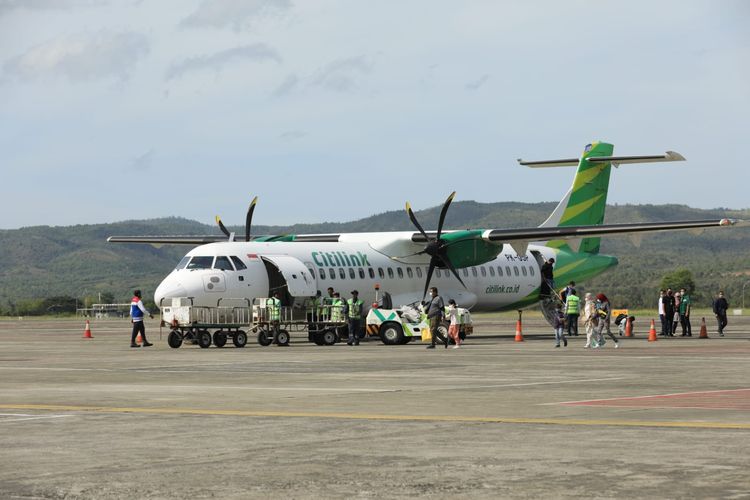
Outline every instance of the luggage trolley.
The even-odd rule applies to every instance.
[[[247,334],[245,329],[251,325],[251,308],[249,299],[228,299],[220,298],[217,302],[217,306],[194,306],[191,297],[187,298],[173,298],[171,306],[160,306],[161,312],[161,326],[168,326],[170,330],[167,341],[170,347],[177,348],[181,346],[183,342],[190,341],[197,344],[202,348],[209,348],[212,342],[217,347],[222,347],[226,345],[228,338],[231,338],[234,345],[239,348],[245,347],[247,340]],[[233,301],[247,304],[241,306],[223,305],[221,301]],[[209,330],[214,330],[213,336]]]
[[[294,308],[286,306],[280,306],[277,323],[272,319],[274,306],[269,305],[270,298],[255,298],[252,303],[252,330],[257,336],[257,343],[262,346],[268,346],[273,342],[274,334],[274,328],[278,328],[277,339],[277,345],[288,346],[290,341],[290,333],[308,331],[308,339],[318,345],[333,345],[340,340],[341,334],[347,327],[342,310],[331,310],[341,306],[320,305],[315,308],[306,308],[304,317],[296,316]]]

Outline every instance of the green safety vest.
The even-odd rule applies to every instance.
[[[332,322],[343,322],[343,307],[344,301],[339,298],[339,299],[334,298],[331,304],[331,314],[330,318]]]
[[[576,295],[570,295],[566,297],[566,314],[579,314],[579,308],[580,298]]]
[[[280,321],[280,315],[281,301],[272,296],[267,303],[267,307],[269,312],[269,316],[271,321]]]
[[[355,301],[349,298],[347,302],[349,307],[348,312],[348,317],[352,319],[360,319],[362,311],[363,305],[363,301],[359,299]]]

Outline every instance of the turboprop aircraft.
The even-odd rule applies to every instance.
[[[111,236],[108,242],[195,245],[156,289],[155,302],[161,306],[167,299],[192,296],[194,305],[216,306],[219,299],[269,297],[275,291],[281,291],[283,305],[301,307],[304,300],[329,287],[342,292],[343,297],[356,288],[367,305],[374,299],[376,284],[391,295],[394,304],[409,304],[423,299],[429,286],[437,286],[442,296],[472,310],[514,310],[540,303],[545,314],[551,312],[540,295],[542,286],[541,265],[550,258],[555,258],[555,279],[557,283],[582,282],[616,265],[617,257],[599,254],[601,235],[629,234],[637,237],[646,232],[684,230],[736,225],[745,221],[725,219],[695,220],[646,223],[603,224],[611,167],[633,163],[683,161],[684,157],[674,152],[651,156],[613,156],[613,145],[601,141],[587,145],[580,158],[542,161],[517,161],[528,167],[578,166],[572,186],[546,221],[537,227],[513,229],[482,228],[463,230],[443,230],[445,218],[455,193],[449,196],[442,207],[436,231],[424,231],[408,202],[405,209],[417,231],[323,234],[293,234],[270,236],[251,236],[251,224],[257,196],[250,205],[246,218],[244,241],[237,241],[217,216],[217,223],[224,236]]]

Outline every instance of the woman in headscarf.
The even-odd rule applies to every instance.
[[[594,331],[595,324],[594,324],[596,309],[595,301],[592,294],[587,292],[584,298],[584,303],[582,319],[586,334],[586,343],[584,348],[588,348],[591,347],[592,335]]]
[[[611,320],[611,307],[608,298],[603,293],[599,293],[596,297],[597,298],[596,305],[596,311],[600,318],[600,324],[598,330],[598,339],[601,346],[603,343],[603,332],[605,328],[608,336],[614,341],[615,348],[619,347],[618,339],[612,334],[610,326]]]

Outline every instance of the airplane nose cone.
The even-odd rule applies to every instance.
[[[186,289],[179,283],[164,281],[157,288],[154,294],[154,302],[160,307],[163,305],[171,306],[171,299],[178,297],[186,297],[187,295]]]

